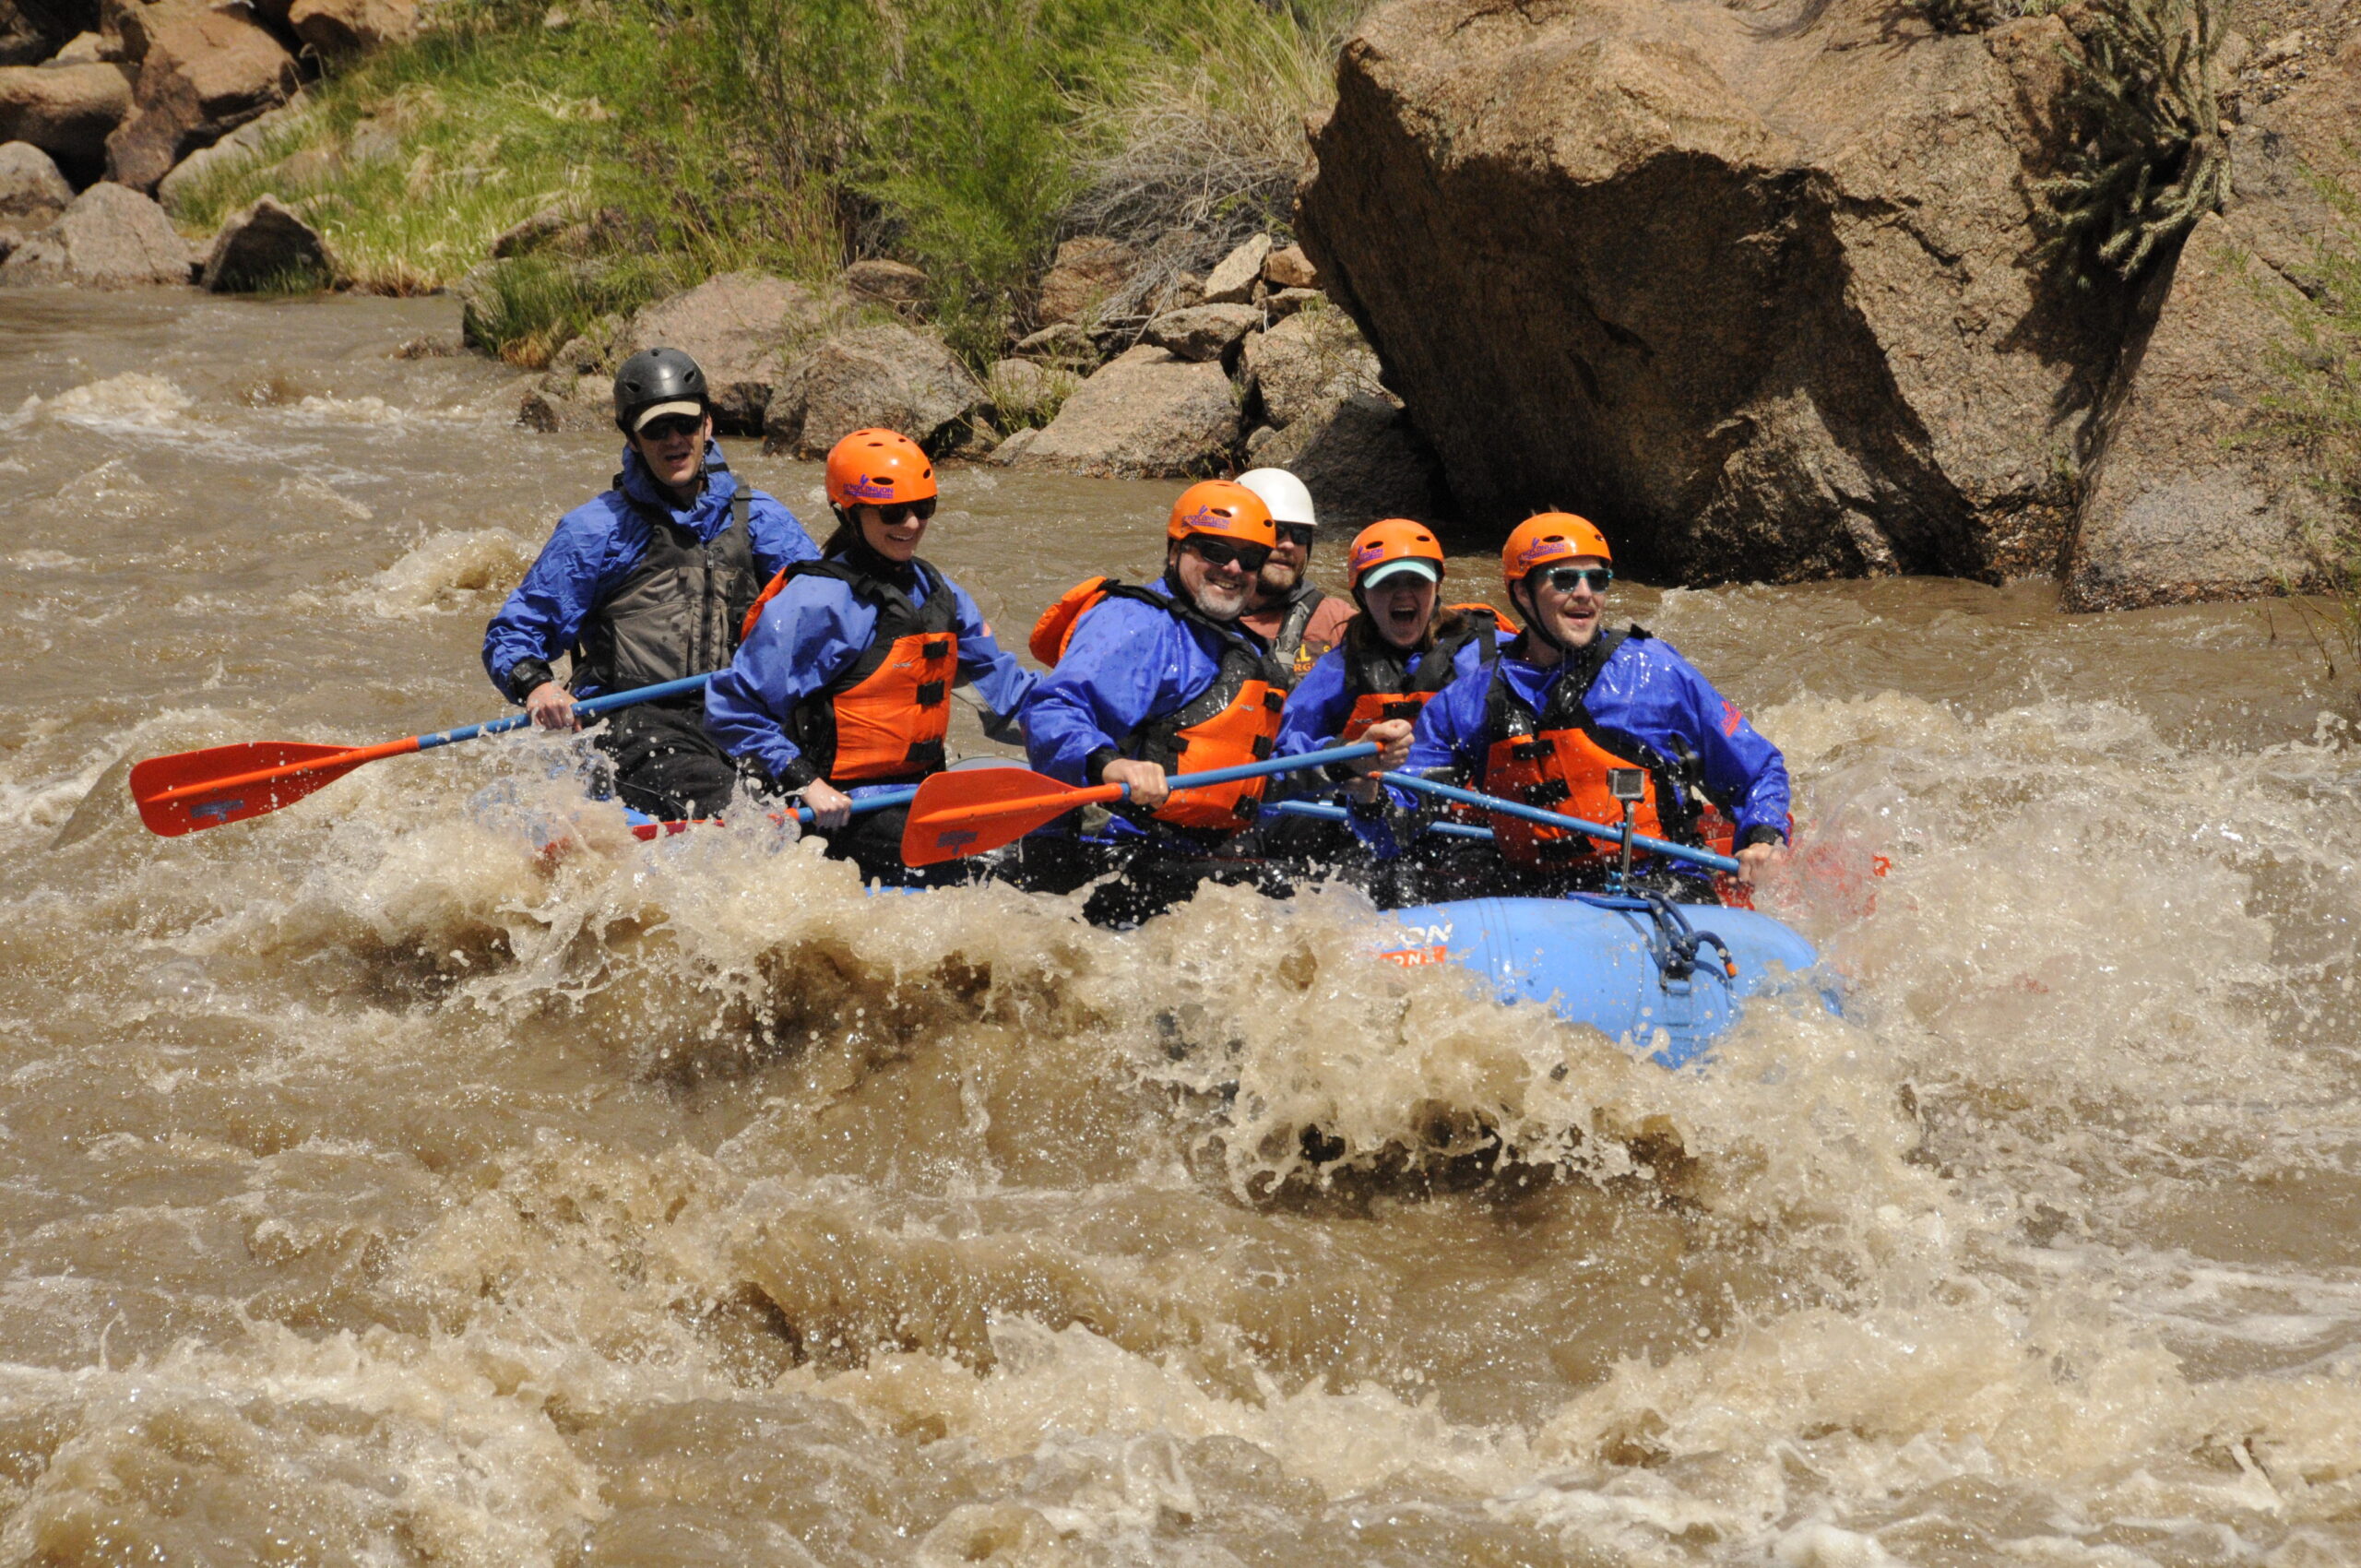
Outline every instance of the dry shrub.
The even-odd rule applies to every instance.
[[[1114,96],[1083,108],[1082,122],[1090,142],[1108,149],[1084,165],[1082,194],[1067,208],[1061,227],[1068,234],[1101,234],[1124,242],[1144,255],[1144,266],[1102,309],[1108,319],[1139,315],[1183,273],[1202,272],[1255,232],[1287,233],[1295,182],[1309,155],[1304,123],[1334,103],[1336,50],[1363,7],[1357,3],[1299,10],[1242,4],[1214,14],[1192,36],[1193,48],[1171,52],[1162,65],[1138,73]]]

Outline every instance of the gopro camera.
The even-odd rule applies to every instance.
[[[1619,802],[1635,802],[1644,798],[1644,771],[1639,768],[1610,768],[1608,773],[1608,785],[1610,797]]]

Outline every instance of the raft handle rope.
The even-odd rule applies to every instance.
[[[1714,932],[1693,928],[1678,905],[1661,895],[1652,893],[1637,896],[1577,892],[1568,897],[1598,909],[1650,914],[1654,927],[1649,949],[1666,980],[1684,980],[1695,970],[1701,946],[1710,945],[1720,954],[1722,969],[1730,980],[1736,980],[1739,971],[1730,946]]]

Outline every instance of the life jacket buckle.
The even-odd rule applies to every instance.
[[[1287,695],[1275,689],[1266,689],[1262,704],[1267,711],[1277,712],[1284,710]]]
[[[1256,761],[1267,760],[1274,753],[1275,737],[1258,734],[1253,740],[1252,746],[1253,756]]]
[[[1544,807],[1553,806],[1571,799],[1571,790],[1565,779],[1552,778],[1537,782],[1528,787],[1523,793],[1525,803]]]
[[[1527,738],[1512,742],[1509,754],[1512,760],[1520,763],[1538,763],[1549,749],[1538,739]]]
[[[1414,699],[1397,699],[1383,703],[1381,712],[1385,719],[1415,719],[1422,710],[1423,703]]]
[[[921,683],[917,689],[915,695],[916,704],[920,707],[933,707],[941,705],[945,700],[947,689],[945,682],[940,679]]]
[[[923,643],[921,652],[923,658],[929,660],[940,659],[950,655],[954,645],[953,639],[947,636],[928,637]]]

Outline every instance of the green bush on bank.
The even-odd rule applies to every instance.
[[[720,270],[754,267],[816,280],[860,255],[892,255],[929,272],[936,317],[955,347],[981,364],[1025,324],[1026,292],[1059,237],[1086,218],[1109,220],[1153,252],[1169,230],[1194,234],[1198,252],[1241,227],[1283,226],[1305,114],[1325,101],[1335,46],[1360,0],[607,0],[553,29],[539,2],[452,0],[428,35],[340,70],[254,162],[218,172],[183,200],[182,216],[208,227],[265,191],[306,207],[353,287],[396,293],[445,288],[482,262],[498,234],[554,204],[609,216],[583,255],[502,265],[481,291],[495,348],[519,363],[536,363],[589,323]]]

